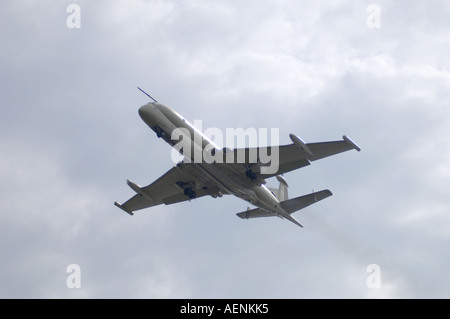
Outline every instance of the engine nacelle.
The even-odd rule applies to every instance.
[[[304,141],[294,134],[290,134],[289,136],[295,145],[306,154],[312,157],[314,156],[312,152]]]
[[[151,200],[150,196],[146,193],[143,190],[139,185],[129,180],[127,180],[127,183],[131,189],[135,191],[138,195],[145,197]]]

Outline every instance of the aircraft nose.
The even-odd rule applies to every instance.
[[[145,105],[141,107],[140,107],[138,111],[140,116],[144,122],[148,124],[151,123],[153,118],[154,118],[154,115],[156,108],[155,104],[149,103]]]

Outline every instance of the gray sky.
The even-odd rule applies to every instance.
[[[127,298],[389,298],[450,297],[449,259],[450,231],[449,199],[450,157],[449,145],[450,109],[450,4],[446,1],[263,1],[144,1],[30,1],[1,1],[0,6],[1,71],[0,164],[0,235],[2,263],[0,270],[0,298]],[[329,188],[335,195],[294,215],[306,226],[302,229],[279,219],[240,220],[235,214],[246,209],[246,203],[232,196],[219,199],[206,198],[170,206],[159,206],[129,216],[112,205],[115,200],[124,201],[134,194],[124,182],[128,178],[145,186],[172,167],[170,149],[140,119],[136,110],[149,100],[135,88],[141,86],[161,102],[177,110],[191,122],[202,119],[204,128],[280,128],[280,144],[290,143],[289,133],[294,133],[311,142],[340,139],[345,133],[361,146],[362,152],[349,152],[317,162],[300,170],[286,174],[291,197]],[[68,289],[66,266],[77,263],[81,270],[81,288]],[[66,8],[73,2],[81,7],[80,28],[68,29]],[[380,266],[381,287],[368,288],[369,264]],[[373,2],[380,8],[380,28],[368,28],[367,19],[374,12],[366,9]],[[276,180],[269,180],[269,186],[276,186]]]

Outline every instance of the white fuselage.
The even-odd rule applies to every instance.
[[[149,103],[139,108],[139,114],[145,123],[169,144],[174,147],[176,143],[172,138],[172,133],[177,129],[182,129],[187,130],[191,139],[192,151],[190,154],[184,153],[185,159],[188,155],[190,161],[196,164],[198,169],[216,182],[220,190],[225,194],[232,194],[245,200],[260,208],[271,212],[276,213],[280,216],[286,216],[287,214],[281,207],[279,201],[271,191],[263,184],[251,180],[243,174],[235,171],[228,165],[211,165],[194,158],[195,154],[202,154],[205,149],[213,149],[220,151],[218,147],[206,136],[175,111],[169,107],[159,103]]]

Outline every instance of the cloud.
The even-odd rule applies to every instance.
[[[368,3],[329,2],[226,2],[211,4],[204,1],[168,1],[96,2],[80,1],[81,29],[66,28],[66,5],[57,2],[11,1],[0,4],[0,38],[9,45],[0,52],[4,90],[0,122],[1,232],[3,264],[0,274],[2,297],[48,297],[253,298],[355,297],[360,298],[449,297],[446,278],[448,235],[448,130],[449,122],[448,7],[441,0],[429,4],[380,1],[381,29],[368,29],[366,23]],[[233,197],[205,198],[182,204],[156,207],[130,218],[111,204],[133,195],[124,182],[127,177],[145,186],[171,168],[170,147],[159,141],[140,119],[136,110],[148,100],[134,88],[139,85],[190,120],[202,119],[204,128],[211,127],[279,127],[281,143],[289,143],[288,133],[298,134],[308,142],[337,139],[347,133],[363,148],[360,153],[350,152],[316,162],[306,168],[286,175],[291,196],[329,187],[334,196],[295,215],[306,225],[302,231],[279,219],[241,221],[234,214],[246,209],[245,203]],[[66,288],[67,264],[80,264],[82,288],[78,290]],[[368,264],[379,264],[381,271],[381,289],[370,289],[366,284]]]

